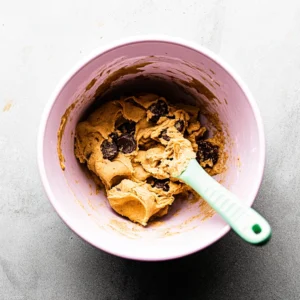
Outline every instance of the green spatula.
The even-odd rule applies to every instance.
[[[242,204],[242,202],[233,194],[221,185],[209,175],[205,171],[198,163],[195,159],[191,159],[185,171],[177,177],[193,188],[204,200],[208,202],[213,209],[223,217],[223,218],[239,236],[248,242],[257,245],[266,243],[271,238],[271,228],[268,222],[259,214],[254,210]]]

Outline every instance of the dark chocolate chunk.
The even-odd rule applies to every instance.
[[[182,132],[184,128],[184,121],[182,120],[178,120],[177,122],[176,120],[175,127],[179,132]]]
[[[147,178],[146,182],[152,186],[152,187],[157,188],[163,189],[163,191],[169,191],[169,179],[165,179],[161,180],[153,177],[148,177],[150,178]]]
[[[155,179],[152,177],[148,177],[146,180],[146,182],[152,186],[154,182]]]
[[[203,136],[198,137],[198,140],[204,140],[209,138],[209,131],[207,130],[201,135]]]
[[[128,134],[123,134],[119,137],[118,138],[116,143],[119,151],[125,154],[127,154],[131,153],[136,150],[136,147],[137,145],[133,135],[130,133],[126,133]]]
[[[118,153],[118,149],[116,143],[112,141],[113,142],[109,142],[108,140],[105,140],[101,145],[101,149],[103,156],[104,159],[109,159],[111,161],[116,157]]]
[[[161,116],[163,116],[167,115],[169,111],[168,109],[168,105],[162,100],[158,100],[157,102],[152,104],[148,109],[153,115],[150,119],[151,122],[156,123],[158,123],[157,122]]]
[[[166,192],[169,191],[169,180],[167,179],[160,180],[158,179],[154,179],[154,183],[153,181],[152,187],[158,188],[161,189]]]
[[[170,141],[170,138],[167,134],[167,129],[163,129],[165,130],[162,130],[159,136],[159,138],[162,138],[167,141]]]
[[[127,122],[118,127],[118,131],[119,129],[123,134],[128,133],[134,133],[135,131],[135,124],[136,126],[135,122]]]
[[[213,165],[217,163],[219,155],[219,147],[207,141],[203,140],[199,140],[197,143],[198,144],[197,159],[199,163],[209,160],[211,160],[211,161]]]
[[[117,138],[118,138],[118,134],[115,132],[114,132],[109,135],[112,140],[112,141],[116,142]]]

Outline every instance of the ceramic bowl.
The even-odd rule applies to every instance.
[[[38,142],[38,162],[41,178],[48,197],[58,214],[72,230],[89,243],[102,250],[118,256],[131,259],[152,261],[172,259],[184,256],[200,250],[214,243],[226,234],[230,228],[217,213],[210,217],[209,207],[201,201],[195,202],[183,198],[174,202],[167,216],[144,227],[133,223],[115,213],[111,208],[103,192],[97,193],[94,183],[80,165],[74,155],[74,134],[76,125],[96,98],[98,102],[123,89],[133,93],[135,88],[151,89],[161,94],[166,93],[168,97],[202,106],[212,114],[217,114],[226,138],[226,150],[228,154],[227,171],[216,178],[225,186],[238,196],[247,206],[251,206],[257,194],[263,174],[265,154],[264,132],[259,110],[249,90],[234,70],[218,56],[210,51],[192,42],[170,37],[145,36],[126,39],[97,50],[74,68],[61,82],[53,94],[44,112],[40,126]]]

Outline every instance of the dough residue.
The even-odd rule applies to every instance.
[[[99,178],[104,186],[110,205],[117,213],[145,226],[150,219],[166,215],[170,206],[179,194],[194,194],[191,188],[175,177],[185,170],[190,160],[196,157],[198,161],[211,176],[223,171],[225,162],[222,155],[224,147],[224,139],[217,134],[211,138],[206,137],[206,128],[200,124],[200,109],[194,106],[169,104],[165,98],[152,94],[143,94],[143,95],[128,97],[104,103],[85,120],[77,124],[75,138],[75,155],[81,163],[85,164],[95,177]]]

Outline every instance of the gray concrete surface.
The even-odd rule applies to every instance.
[[[300,143],[299,136],[300,92],[300,2],[296,0],[277,1],[201,0],[180,0],[108,1],[56,0],[48,1],[28,0],[0,1],[0,300],[55,299],[227,299],[282,299],[287,300],[300,299],[300,222],[299,177]],[[175,35],[196,41],[219,54],[237,70],[249,86],[258,102],[264,120],[267,144],[267,160],[264,179],[254,207],[269,219],[274,231],[273,240],[264,248],[255,248],[243,242],[232,233],[204,251],[179,260],[156,263],[134,262],[111,256],[88,245],[69,230],[56,214],[46,197],[39,178],[36,162],[36,136],[41,114],[50,94],[59,80],[78,60],[98,46],[124,36],[147,33],[158,33]]]

